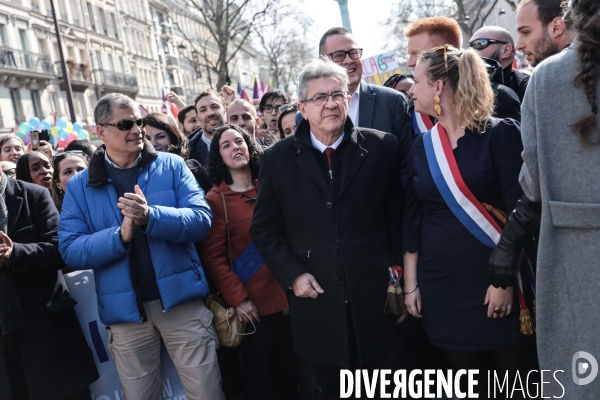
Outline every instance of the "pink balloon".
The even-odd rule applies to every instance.
[[[70,133],[68,137],[65,141],[67,143],[69,143],[75,140],[78,140],[78,135],[75,133]]]

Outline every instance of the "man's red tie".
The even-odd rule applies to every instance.
[[[334,152],[334,149],[330,147],[327,147],[323,152],[327,159],[329,168],[329,173],[332,180],[332,156]]]

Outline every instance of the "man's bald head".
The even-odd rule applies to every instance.
[[[499,62],[502,66],[504,68],[512,64],[515,53],[515,42],[509,31],[504,28],[496,26],[485,26],[476,31],[472,36],[469,43],[479,39],[488,39],[501,41],[507,44],[497,43],[489,43],[487,47],[476,51],[483,57],[493,59]]]

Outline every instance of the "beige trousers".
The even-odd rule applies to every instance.
[[[162,400],[161,359],[160,361],[161,337],[175,366],[184,389],[187,400],[218,400],[226,399],[221,389],[221,377],[216,352],[219,342],[212,320],[213,315],[204,305],[202,299],[175,308],[165,313],[162,309],[160,300],[143,303],[148,320],[142,324],[126,323],[109,326],[108,332],[108,346],[117,370],[124,395],[126,400]]]

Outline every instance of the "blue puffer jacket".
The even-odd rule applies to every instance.
[[[142,151],[141,169],[137,181],[148,202],[149,216],[145,231],[161,297],[164,312],[207,295],[209,288],[194,242],[200,241],[210,232],[212,213],[197,182],[180,157],[166,153],[157,154],[147,140]],[[117,205],[118,199],[116,190],[109,177],[104,164],[105,149],[103,145],[93,155],[88,169],[79,173],[68,182],[59,223],[59,250],[68,267],[77,270],[94,269],[100,319],[106,325],[130,322],[140,323],[142,316],[133,283],[129,257],[132,244],[123,245],[120,239],[121,212]]]

